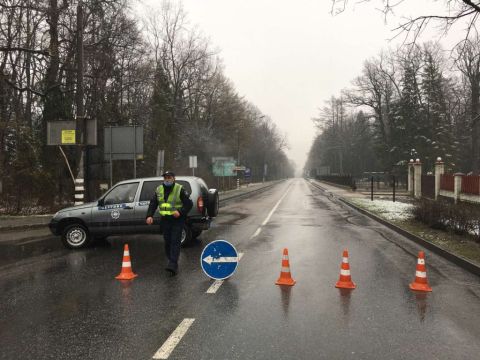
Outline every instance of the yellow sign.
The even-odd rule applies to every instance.
[[[75,130],[62,130],[62,134],[61,143],[64,144],[74,144],[76,143],[75,138],[76,140]]]

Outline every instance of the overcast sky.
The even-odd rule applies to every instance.
[[[196,25],[211,41],[213,47],[218,48],[225,67],[225,73],[233,82],[239,93],[260,108],[263,113],[269,115],[287,137],[290,148],[288,155],[297,164],[297,171],[302,169],[315,133],[311,118],[318,114],[318,109],[333,95],[339,95],[340,91],[350,85],[351,80],[361,74],[362,65],[365,60],[376,55],[384,48],[398,44],[401,39],[389,42],[393,35],[391,30],[400,20],[400,16],[431,14],[434,9],[443,9],[444,2],[420,1],[407,1],[397,11],[398,18],[390,17],[386,24],[381,13],[371,4],[354,5],[354,1],[350,1],[350,7],[342,14],[335,16],[330,15],[331,0],[182,0],[191,26]],[[160,1],[143,0],[143,2],[155,7]]]

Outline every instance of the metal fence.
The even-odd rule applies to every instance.
[[[363,177],[357,177],[355,180],[357,190],[366,191],[371,191],[371,182],[373,176],[374,188],[377,191],[392,191],[393,187],[393,182],[395,178],[395,186],[397,190],[402,191],[406,191],[408,186],[407,181],[407,176],[402,174],[403,175],[388,173],[364,173]]]
[[[339,185],[352,187],[353,185],[353,179],[351,175],[324,175],[320,176],[316,176],[317,180],[320,180],[333,183]]]
[[[462,180],[462,185],[461,192],[464,193],[469,194],[480,195],[480,180],[479,182],[480,177],[478,176],[464,176]]]
[[[442,174],[440,178],[440,189],[442,190],[454,192],[454,176],[451,174]]]

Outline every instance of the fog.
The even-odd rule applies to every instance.
[[[279,1],[269,0],[183,0],[183,5],[188,15],[190,26],[196,27],[211,40],[212,46],[219,50],[219,55],[223,60],[226,75],[232,80],[240,94],[260,108],[263,113],[269,115],[287,137],[290,148],[287,153],[297,166],[297,172],[301,171],[316,130],[310,120],[318,114],[318,108],[333,95],[339,95],[340,91],[350,85],[351,80],[360,74],[363,62],[388,47],[400,46],[405,36],[394,37],[396,32],[391,31],[407,16],[440,13],[445,7],[443,2],[427,1],[407,1],[386,19],[376,7],[380,2],[357,4],[350,2],[345,12],[335,16],[331,14],[331,2],[326,0]],[[435,31],[428,31],[422,36],[421,41],[438,40],[441,36]],[[142,1],[142,7],[159,7],[159,1]],[[460,29],[449,36],[454,39],[463,35]]]

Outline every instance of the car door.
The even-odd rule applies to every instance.
[[[146,233],[160,233],[160,216],[157,208],[154,213],[154,223],[151,225],[147,225],[145,221],[150,202],[155,193],[156,188],[162,183],[162,180],[152,180],[150,181],[143,181],[142,188],[140,194],[139,201],[136,203],[135,210],[138,215],[138,218],[143,220],[137,223],[137,232]]]
[[[112,234],[131,233],[135,232],[135,200],[137,195],[137,191],[139,187],[139,181],[136,182],[124,183],[116,185],[104,196],[99,204],[92,211],[92,227],[95,228],[95,232],[102,233],[108,235]]]
[[[163,180],[147,180],[143,182],[142,187],[140,194],[139,200],[136,204],[136,213],[141,220],[140,223],[137,223],[137,231],[144,233],[156,233],[160,232],[160,216],[158,210],[159,209],[155,209],[154,216],[154,224],[148,226],[145,221],[150,202],[155,193],[155,189],[163,183]],[[191,193],[191,187],[188,181],[180,180],[175,182],[182,185],[187,193]]]

